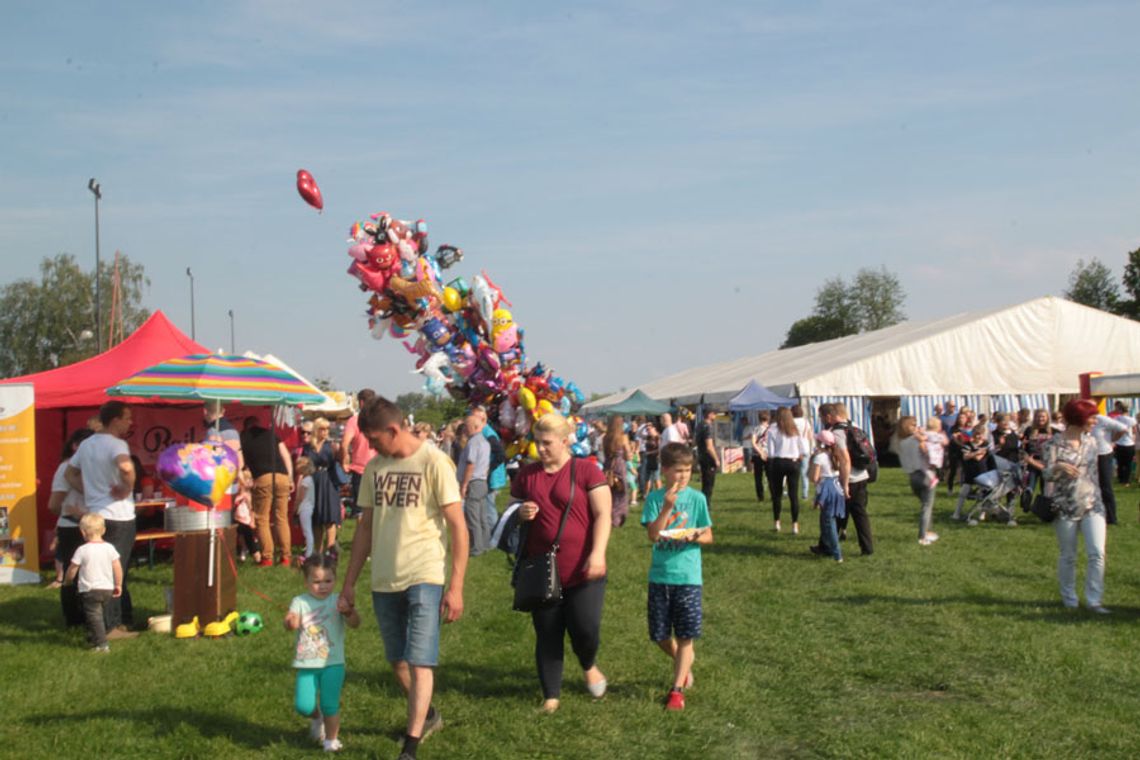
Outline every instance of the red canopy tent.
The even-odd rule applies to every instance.
[[[60,461],[63,444],[71,431],[85,426],[89,418],[96,414],[99,406],[109,400],[106,389],[134,373],[170,358],[191,354],[209,353],[208,349],[186,336],[157,309],[141,326],[121,343],[94,357],[63,367],[34,374],[0,380],[0,383],[32,383],[35,391],[36,457],[38,523],[41,535],[56,522],[47,509],[51,480]],[[145,468],[152,467],[157,453],[175,440],[200,440],[202,433],[202,413],[200,404],[172,403],[153,398],[128,400],[133,406],[134,431],[128,440],[132,453],[139,457]],[[51,559],[45,554],[49,541],[41,541],[41,559]]]

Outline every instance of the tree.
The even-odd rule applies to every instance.
[[[906,318],[901,308],[905,298],[901,284],[896,276],[884,267],[877,271],[867,268],[860,269],[849,287],[840,276],[829,279],[817,290],[814,309],[810,316],[794,322],[780,348],[787,348],[883,328],[896,324]]]
[[[813,314],[813,315],[796,321],[789,329],[784,342],[780,347],[782,349],[824,341],[852,334],[847,324],[841,320]]]
[[[901,284],[896,276],[883,267],[878,272],[864,267],[857,273],[853,285],[848,292],[848,298],[855,313],[859,332],[873,331],[897,324],[906,318],[901,308],[905,299]]]
[[[426,394],[415,392],[398,395],[394,402],[404,413],[415,418],[416,422],[427,422],[436,427],[457,418],[463,417],[467,409],[467,402],[444,395],[438,399]]]
[[[1140,248],[1129,253],[1122,280],[1122,286],[1128,297],[1119,301],[1117,305],[1117,313],[1135,320],[1140,320]]]
[[[1111,271],[1104,263],[1095,257],[1086,264],[1081,258],[1069,276],[1069,285],[1063,296],[1072,301],[1104,311],[1114,311],[1120,299],[1118,286]]]
[[[88,358],[97,353],[96,322],[94,316],[95,276],[81,269],[73,256],[62,252],[54,257],[41,260],[39,281],[23,278],[0,289],[0,376],[7,377],[36,372]],[[119,256],[119,299],[124,335],[131,334],[150,314],[141,304],[142,295],[149,282],[141,265],[131,263],[127,256]],[[101,308],[105,348],[109,346],[114,268],[104,265],[101,269]]]

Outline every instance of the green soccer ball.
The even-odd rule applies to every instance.
[[[263,620],[259,613],[253,612],[242,612],[234,624],[234,631],[237,636],[247,636],[255,634],[263,630],[264,626]]]

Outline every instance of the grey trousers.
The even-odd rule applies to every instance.
[[[472,556],[476,556],[490,549],[490,538],[493,526],[488,524],[487,498],[488,490],[487,480],[471,480],[468,484],[463,507],[464,515],[470,538],[470,552]]]

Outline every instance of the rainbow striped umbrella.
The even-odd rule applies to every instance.
[[[319,404],[327,401],[326,395],[301,378],[271,363],[241,356],[198,354],[168,360],[140,371],[106,390],[109,396],[152,397],[171,399],[236,401],[248,404]]]

